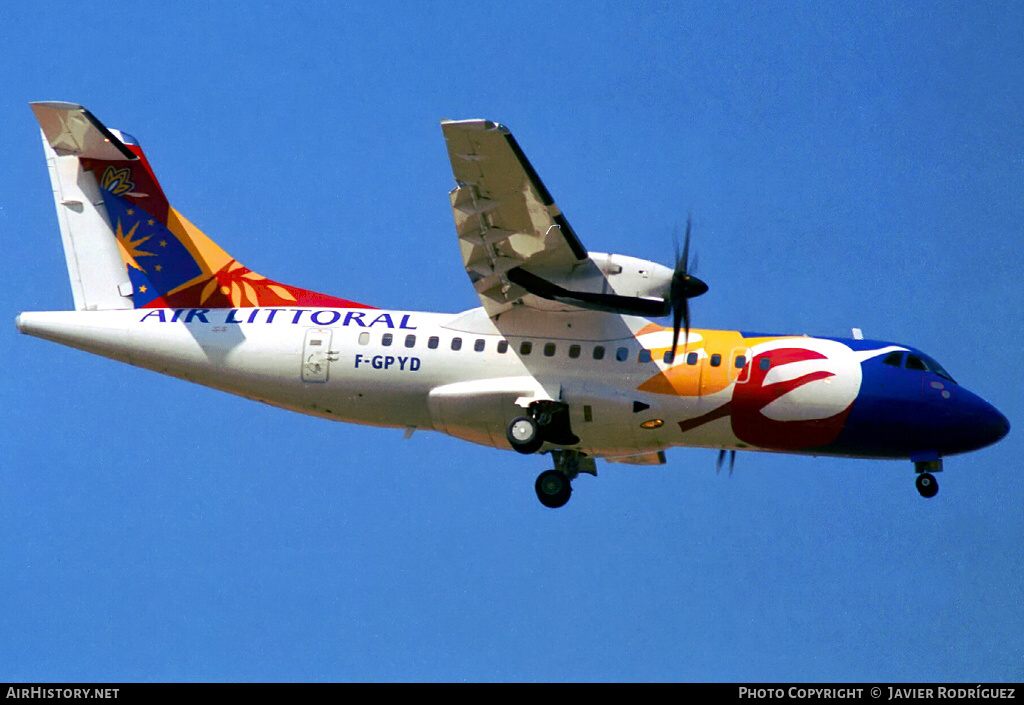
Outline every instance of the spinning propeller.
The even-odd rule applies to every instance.
[[[723,449],[719,451],[719,452],[716,464],[716,473],[720,472],[722,467],[723,466],[727,451]],[[736,450],[729,451],[729,475],[732,476],[736,457]]]
[[[674,357],[681,328],[684,332],[684,350],[687,341],[690,328],[690,316],[688,300],[701,295],[708,291],[708,285],[704,282],[690,273],[693,269],[689,260],[689,250],[692,219],[688,216],[685,234],[683,251],[680,256],[677,238],[674,237],[675,253],[675,267],[672,278],[667,303],[671,310],[673,318],[673,337],[672,352]]]

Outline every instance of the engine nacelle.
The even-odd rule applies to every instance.
[[[668,300],[673,270],[658,263],[618,254],[590,253],[587,260],[582,261],[567,272],[564,268],[518,267],[508,273],[508,279],[540,299],[535,306],[549,310],[568,311],[580,308],[646,316],[660,316],[669,314]]]

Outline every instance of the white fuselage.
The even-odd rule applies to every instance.
[[[573,432],[580,437],[579,449],[596,457],[627,455],[661,449],[680,442],[667,436],[668,428],[641,429],[639,424],[646,419],[690,417],[701,413],[702,399],[640,392],[636,388],[658,371],[659,361],[637,364],[640,347],[633,333],[649,321],[602,313],[548,314],[539,329],[531,316],[522,316],[523,326],[507,315],[500,333],[481,308],[460,315],[366,309],[255,308],[251,309],[151,309],[69,312],[25,312],[18,317],[18,328],[24,333],[280,407],[340,421],[412,429],[432,429],[481,444],[508,449],[505,428],[532,400],[547,399],[569,402]],[[713,424],[687,439],[687,444],[727,447],[737,444],[727,424]],[[635,401],[648,405],[642,414],[635,412]],[[595,359],[594,348],[603,348],[601,359]]]

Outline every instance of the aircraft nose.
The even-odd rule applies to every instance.
[[[964,410],[969,422],[965,425],[969,430],[969,437],[968,443],[972,449],[979,449],[994,444],[1006,436],[1010,428],[1009,420],[996,408],[979,397],[971,394]]]
[[[1007,418],[994,407],[990,406],[991,412],[984,424],[984,428],[983,432],[990,438],[984,445],[990,445],[1000,440],[1008,434],[1010,428],[1010,424]]]

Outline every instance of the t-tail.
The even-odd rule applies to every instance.
[[[245,267],[170,206],[141,148],[130,135],[106,127],[81,105],[62,102],[38,102],[31,106],[40,124],[76,310],[100,310],[146,308],[224,308],[298,306],[345,308],[369,308],[365,305],[273,281]]]

